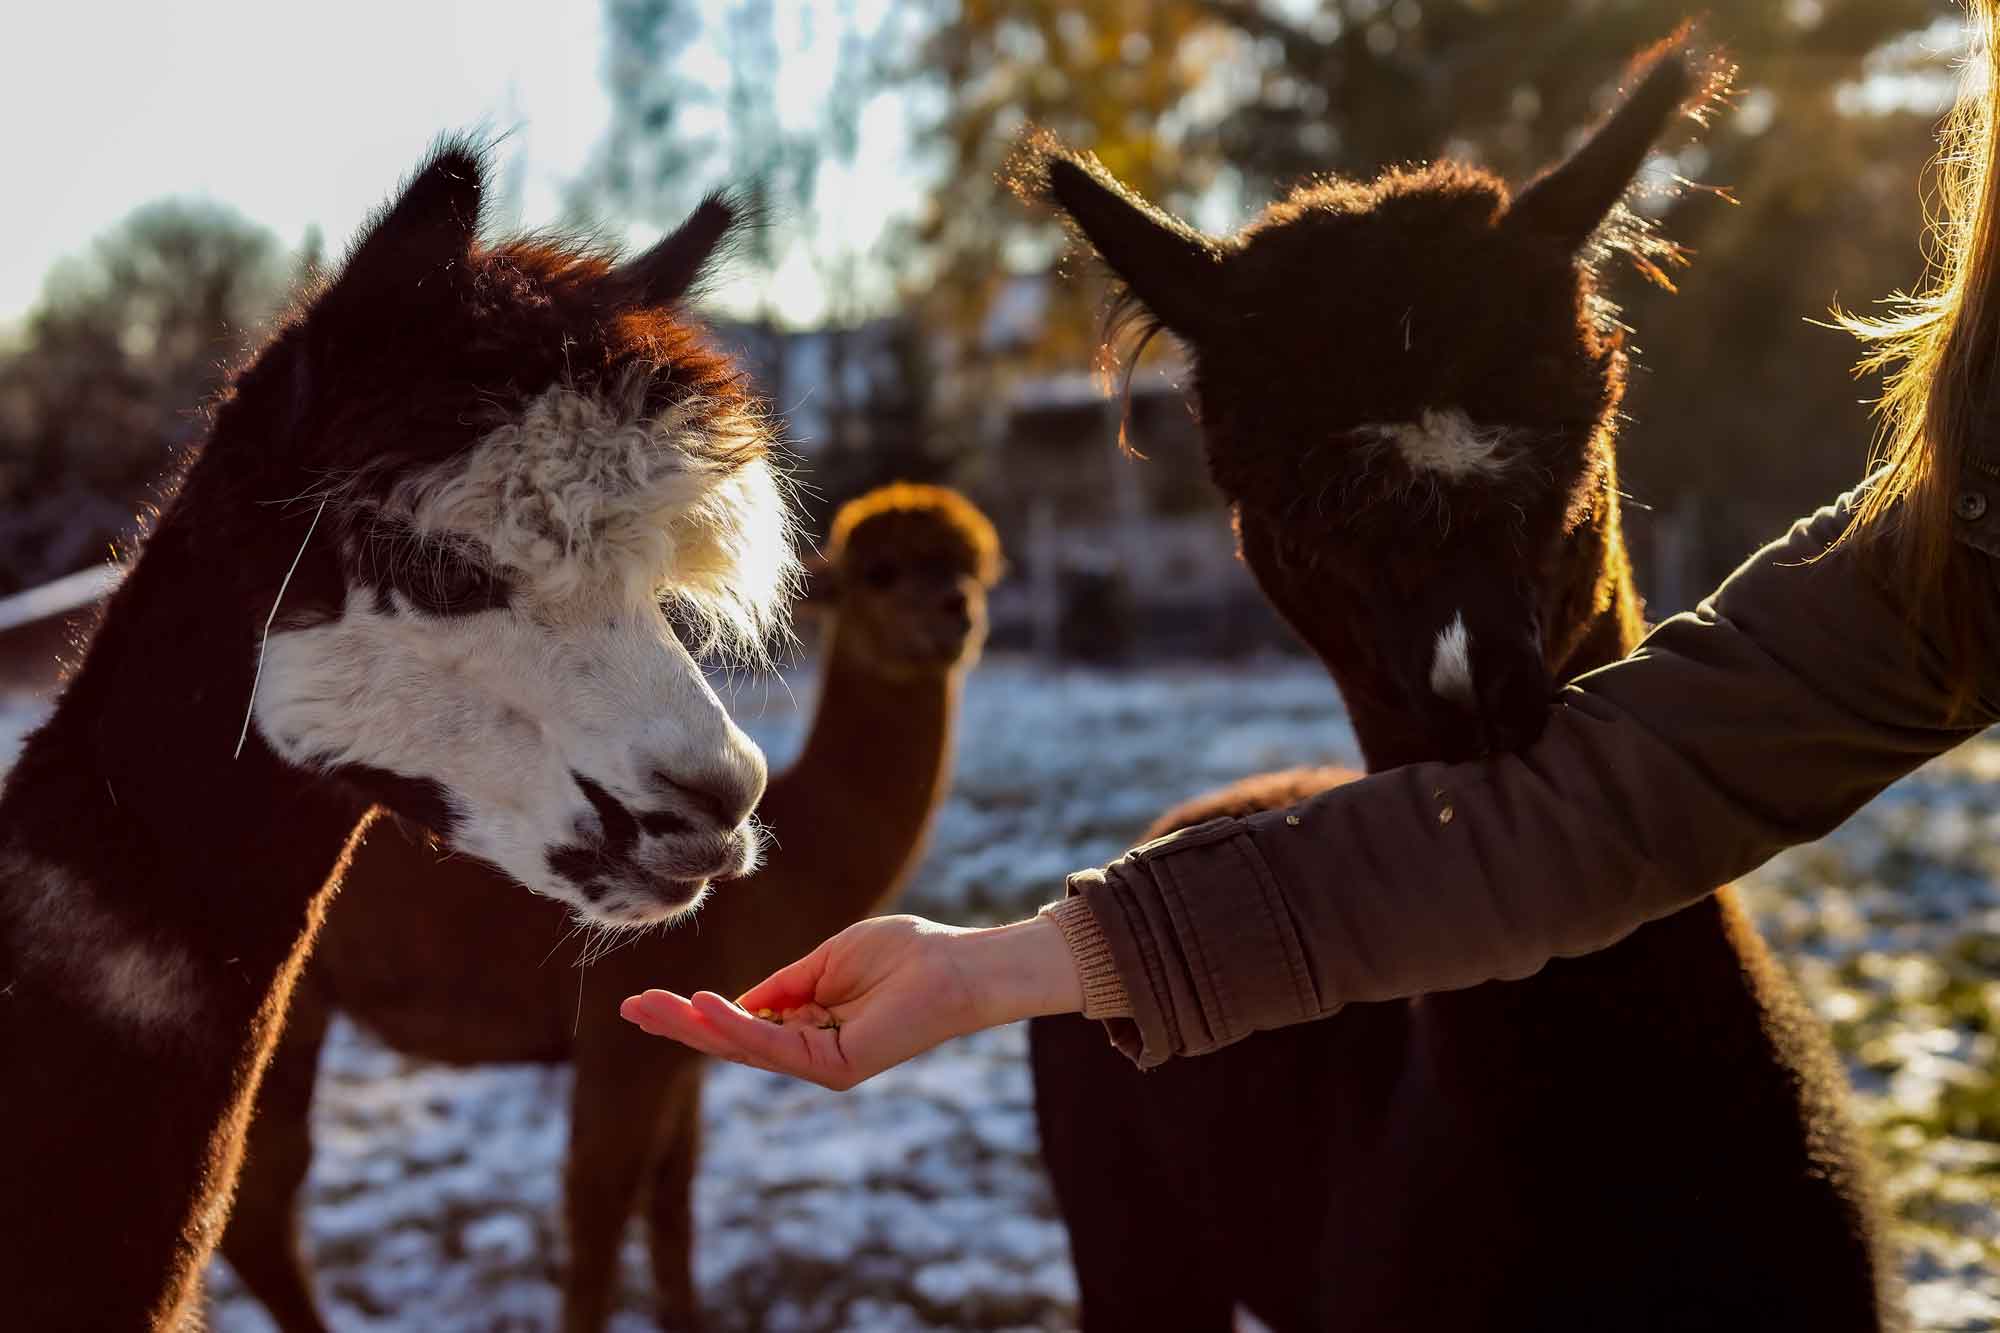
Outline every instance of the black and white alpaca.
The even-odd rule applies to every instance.
[[[305,298],[231,385],[48,723],[30,738],[0,797],[0,1287],[10,1328],[179,1328],[227,1214],[252,1099],[323,906],[372,810],[386,807],[599,924],[653,923],[686,911],[716,878],[751,868],[765,763],[710,690],[684,636],[753,646],[782,616],[794,570],[790,518],[755,402],[676,309],[735,220],[731,204],[713,198],[657,247],[629,261],[550,237],[488,244],[478,236],[484,168],[478,150],[448,141],[365,231],[336,277]]]
[[[1036,1020],[1031,1038],[1041,1135],[1080,1274],[1085,1329],[1227,1330],[1241,1303],[1275,1329],[1400,1333],[1765,1330],[1868,1333],[1893,1325],[1892,1273],[1843,1101],[1845,1083],[1820,1031],[1726,890],[1596,955],[1555,963],[1528,980],[1345,1011],[1141,1075],[1081,1018]],[[1659,255],[1619,203],[1652,144],[1687,99],[1708,94],[1680,49],[1668,49],[1596,135],[1516,198],[1492,174],[1450,164],[1301,187],[1232,239],[1202,236],[1125,191],[1093,161],[1044,142],[1030,148],[1023,183],[1061,208],[1126,286],[1129,305],[1186,344],[1212,476],[1231,502],[1244,556],[1268,596],[1335,676],[1371,768],[1526,745],[1544,726],[1554,683],[1619,658],[1643,628],[1620,534],[1612,436],[1626,368],[1617,324],[1598,294],[1593,260],[1619,242]],[[1353,774],[1310,770],[1258,777],[1170,812],[1151,832],[1288,805]],[[1451,792],[1437,792],[1437,828],[1450,837]],[[1329,847],[1328,894],[1340,893],[1339,850]]]
[[[697,1326],[693,1190],[699,1162],[705,1058],[689,1047],[652,1038],[618,1017],[619,999],[661,982],[736,994],[843,926],[880,908],[911,869],[948,784],[959,691],[985,639],[987,589],[1000,575],[1002,556],[991,521],[953,490],[898,482],[848,502],[835,515],[813,589],[830,620],[814,722],[796,761],[773,777],[758,810],[775,843],[764,865],[706,905],[697,928],[669,931],[597,957],[598,941],[576,941],[558,905],[501,893],[490,867],[440,855],[419,838],[383,833],[358,852],[301,978],[261,1090],[223,1253],[284,1333],[325,1333],[302,1235],[300,1204],[314,1149],[312,1105],[322,1044],[337,1010],[400,1052],[450,1063],[559,1062],[573,1066],[563,1193],[563,1331],[598,1333],[613,1319],[627,1224],[636,1210],[646,1224],[659,1317],[669,1329]]]

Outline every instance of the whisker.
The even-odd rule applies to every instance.
[[[242,728],[232,758],[240,758],[251,722],[257,692],[264,666],[270,632],[286,591],[324,512],[327,502],[324,498],[317,509],[298,550],[279,587],[270,612],[264,625]]]
[[[555,943],[541,961],[538,967],[544,967],[557,952],[574,937],[583,926],[581,921],[573,919],[569,927]]]

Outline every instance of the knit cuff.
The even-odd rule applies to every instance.
[[[1080,896],[1071,896],[1042,908],[1039,915],[1047,917],[1057,925],[1067,945],[1081,983],[1084,1000],[1082,1012],[1085,1018],[1099,1020],[1132,1017],[1134,1009],[1125,985],[1115,966],[1109,944],[1086,899]]]

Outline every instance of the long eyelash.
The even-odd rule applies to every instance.
[[[423,535],[396,519],[378,516],[361,535],[357,559],[365,561],[370,584],[400,589],[429,605],[444,605],[448,571],[456,564],[482,577],[493,577],[480,555],[449,535]]]

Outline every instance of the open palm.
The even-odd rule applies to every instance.
[[[679,1041],[705,1053],[845,1090],[952,1037],[1039,1014],[1073,1011],[1081,1007],[1081,988],[1058,929],[1044,917],[993,929],[960,929],[905,915],[871,919],[848,928],[732,1001],[708,991],[686,997],[655,989],[623,1001],[620,1014],[652,1034]]]
[[[867,920],[848,928],[733,1001],[707,991],[688,998],[654,989],[624,1001],[620,1013],[650,1033],[675,1039],[708,1054],[799,1077],[833,1089],[846,1089],[943,1041],[984,1027],[975,997],[949,946],[958,938],[975,934],[908,915]]]

